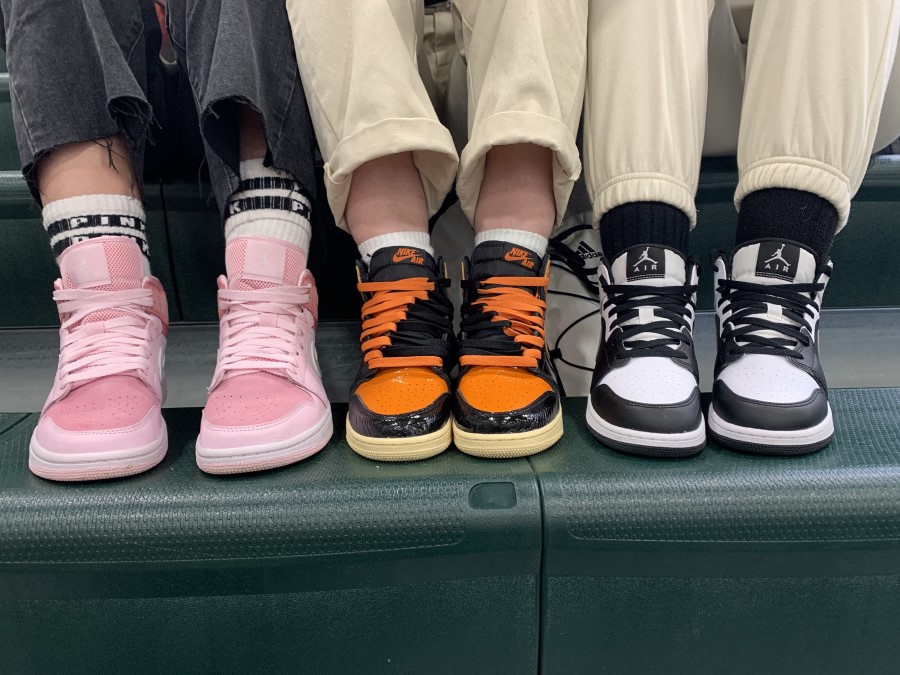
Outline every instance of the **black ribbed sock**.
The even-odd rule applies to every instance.
[[[663,202],[635,202],[618,206],[607,212],[601,219],[599,226],[603,251],[608,260],[612,261],[624,250],[633,246],[644,244],[653,244],[671,247],[681,252],[684,256],[688,255],[690,224],[688,217],[682,210]]]
[[[735,241],[736,248],[748,242],[763,239],[784,239],[800,243],[814,251],[821,261],[826,257],[836,233],[838,222],[838,212],[830,202],[810,192],[783,188],[771,188],[752,192],[742,200]]]

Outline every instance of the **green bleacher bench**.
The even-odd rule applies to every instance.
[[[333,441],[316,457],[278,471],[249,476],[211,477],[198,471],[192,458],[200,411],[167,410],[171,446],[165,462],[143,476],[94,484],[52,484],[29,474],[26,449],[37,415],[0,415],[0,663],[5,673],[116,672],[163,673],[331,672],[464,673],[694,672],[889,673],[900,661],[900,416],[900,389],[834,390],[837,437],[829,448],[809,457],[772,459],[735,454],[712,444],[697,458],[679,461],[641,460],[612,453],[591,439],[583,422],[585,399],[565,400],[566,435],[557,446],[528,460],[494,461],[467,457],[452,448],[433,460],[408,464],[380,464],[357,457],[346,445],[340,425]],[[335,420],[342,421],[346,406],[335,406]]]
[[[530,460],[541,487],[544,527],[541,661],[547,673],[897,673],[900,660],[900,389],[848,389],[829,392],[837,430],[833,443],[818,454],[790,460],[736,454],[711,444],[697,459],[676,461],[641,460],[600,449],[585,429],[583,400],[566,400],[566,438],[558,449]]]
[[[291,673],[340,672],[529,673],[537,669],[541,546],[541,511],[536,478],[526,460],[499,462],[471,459],[453,450],[425,463],[377,464],[353,454],[339,433],[319,455],[287,469],[260,474],[222,478],[201,474],[193,458],[199,410],[166,410],[171,445],[165,462],[147,474],[129,479],[89,484],[54,484],[32,476],[27,469],[27,446],[37,415],[0,415],[0,540],[0,673]],[[347,407],[336,407],[335,418],[342,421]]]

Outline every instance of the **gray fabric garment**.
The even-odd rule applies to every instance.
[[[6,50],[15,128],[23,172],[36,199],[41,202],[34,180],[34,163],[59,145],[123,134],[130,149],[135,176],[142,179],[144,149],[148,136],[167,133],[153,124],[154,82],[164,75],[157,56],[160,36],[152,0],[0,0],[2,15],[1,46]],[[304,190],[314,197],[314,138],[296,63],[284,3],[277,0],[168,0],[169,30],[181,65],[186,71],[194,92],[215,195],[221,207],[239,184],[238,103],[247,103],[262,114],[269,144],[268,160],[281,169],[291,172]]]
[[[170,35],[180,63],[185,67],[195,95],[215,193],[221,208],[238,186],[239,157],[238,134],[238,103],[246,103],[261,113],[269,147],[266,162],[290,173],[311,198],[315,198],[315,179],[314,174],[315,144],[312,126],[298,69],[289,22],[283,0],[168,0],[168,21]]]
[[[142,7],[138,0],[92,0],[61,2],[50,0],[0,0],[2,12],[13,117],[23,172],[36,199],[41,202],[34,180],[35,161],[62,144],[108,137],[121,131],[131,151],[137,180],[141,181],[144,143],[152,115],[145,93],[147,84],[147,65]]]

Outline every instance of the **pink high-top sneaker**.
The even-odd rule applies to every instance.
[[[197,465],[207,473],[221,474],[251,472],[291,464],[315,453],[326,445],[333,432],[330,406],[322,383],[315,348],[317,297],[313,276],[305,267],[305,257],[298,247],[273,239],[261,237],[240,237],[226,247],[227,278],[219,277],[220,349],[196,448]]]
[[[60,257],[61,279],[56,281],[54,296],[61,319],[59,364],[55,380],[30,443],[29,465],[32,472],[44,478],[61,481],[95,480],[125,476],[147,471],[162,460],[167,450],[167,431],[160,409],[164,399],[162,374],[168,325],[168,314],[164,291],[158,279],[143,276],[143,257],[137,244],[126,237],[107,236],[83,241],[66,249]]]

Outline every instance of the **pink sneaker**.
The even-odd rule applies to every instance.
[[[60,258],[61,279],[56,281],[54,296],[61,319],[59,363],[53,386],[30,442],[29,467],[33,473],[47,479],[62,481],[94,480],[126,476],[146,471],[160,462],[167,451],[167,431],[160,409],[164,398],[162,377],[168,320],[164,290],[157,279],[143,276],[143,259],[138,245],[127,237],[108,236],[85,240],[68,248]]]
[[[333,433],[331,411],[322,382],[315,349],[317,297],[313,276],[305,267],[305,258],[299,248],[272,238],[242,237],[231,242],[226,248],[226,266],[229,278],[219,277],[220,345],[216,367],[196,446],[197,465],[206,473],[221,474],[250,472],[283,466],[308,457],[325,446]]]

